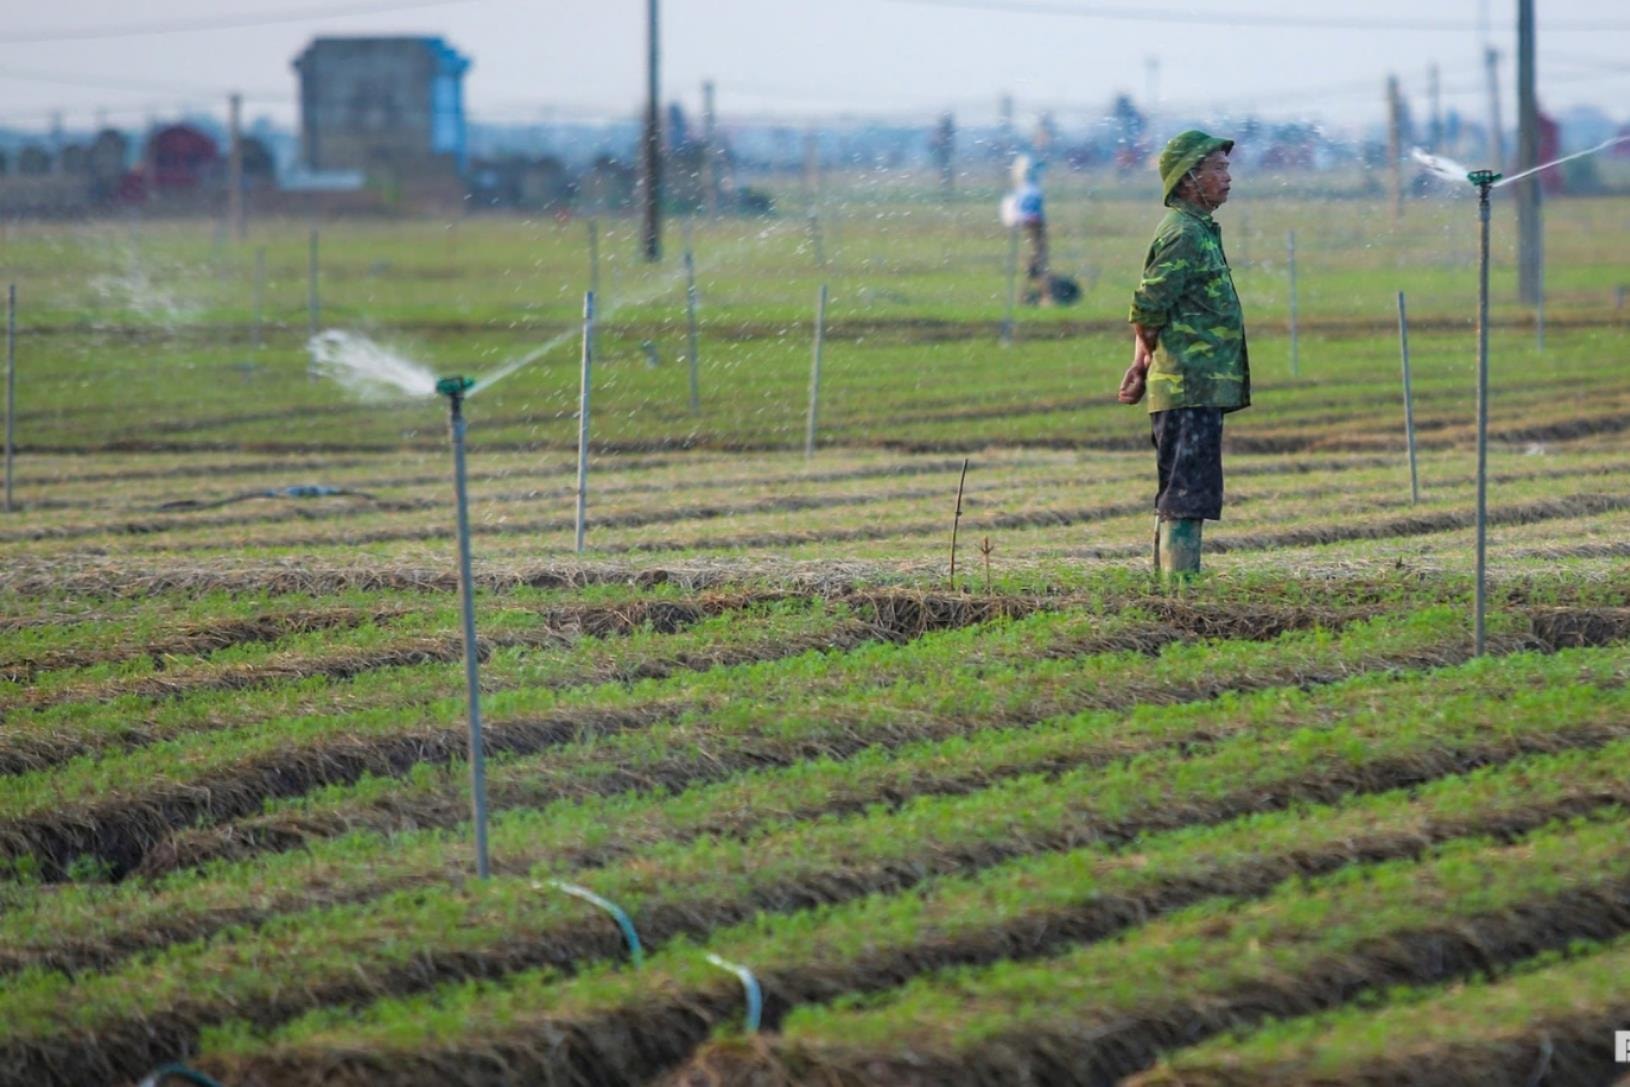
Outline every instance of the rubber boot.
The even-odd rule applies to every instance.
[[[1173,519],[1160,521],[1156,547],[1159,569],[1163,580],[1169,581],[1186,579],[1198,575],[1200,568],[1203,520],[1199,519]]]

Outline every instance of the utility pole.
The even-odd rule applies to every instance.
[[[1014,103],[1011,95],[1004,93],[999,100],[999,146],[1000,171],[1005,184],[1010,163],[1015,150]]]
[[[703,105],[703,135],[704,143],[702,161],[703,185],[707,212],[710,217],[715,217],[719,214],[720,177],[717,142],[715,104],[715,85],[709,80],[702,83]]]
[[[942,199],[948,199],[953,195],[955,184],[955,119],[952,113],[947,112],[942,115],[931,137],[931,147],[939,175]]]
[[[1158,87],[1160,63],[1158,56],[1150,55],[1145,59],[1146,91],[1146,100],[1144,108],[1149,138],[1157,146],[1160,142],[1155,127],[1155,116],[1158,97]]]
[[[1401,219],[1403,208],[1402,183],[1402,104],[1398,80],[1395,75],[1389,75],[1386,85],[1386,94],[1388,117],[1388,164],[1389,194],[1394,223]]]
[[[1518,142],[1516,170],[1521,171],[1531,169],[1539,164],[1539,132],[1536,90],[1534,0],[1518,0],[1517,46]],[[1519,294],[1521,302],[1531,305],[1539,305],[1543,287],[1543,244],[1540,178],[1537,173],[1516,182],[1518,241]]]
[[[1428,67],[1428,87],[1430,115],[1427,150],[1436,153],[1440,150],[1443,137],[1441,106],[1440,68],[1435,62]]]
[[[229,96],[229,130],[230,136],[228,170],[228,216],[232,229],[240,240],[246,238],[245,199],[243,169],[243,144],[241,126],[241,94],[234,93]]]
[[[1487,79],[1487,90],[1489,101],[1490,123],[1489,151],[1492,159],[1488,167],[1497,171],[1503,169],[1505,154],[1499,98],[1498,73],[1499,52],[1490,46],[1484,50]]]
[[[806,204],[812,208],[819,197],[821,182],[821,168],[818,135],[816,128],[810,127],[805,130],[803,142],[803,174]]]
[[[648,27],[647,76],[647,102],[643,148],[643,252],[646,262],[661,261],[661,144],[659,90],[659,43],[658,0],[647,0]]]

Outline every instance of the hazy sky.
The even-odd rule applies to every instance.
[[[843,0],[662,0],[663,93],[695,109],[704,78],[716,81],[720,117],[926,116],[950,108],[967,124],[991,120],[1001,91],[1012,93],[1021,125],[1048,107],[1068,126],[1079,110],[1097,114],[1117,91],[1143,99],[1150,89],[1173,112],[1200,113],[1209,102],[1230,113],[1309,117],[1337,125],[1380,121],[1383,78],[1396,71],[1418,112],[1424,109],[1429,64],[1441,65],[1444,106],[1484,117],[1481,19],[1487,13],[1490,43],[1501,51],[1506,124],[1514,118],[1514,0],[1374,0],[1336,5],[1293,0]],[[474,61],[465,85],[471,118],[490,121],[627,115],[643,95],[645,0],[332,0],[324,6],[307,0],[58,0],[54,3],[14,4],[0,34],[0,124],[44,130],[57,110],[71,129],[101,120],[129,126],[198,106],[220,109],[229,90],[246,94],[246,116],[295,121],[294,56],[316,35],[440,34]],[[1630,116],[1630,5],[1623,0],[1538,0],[1540,104],[1549,111],[1592,102],[1622,120]]]

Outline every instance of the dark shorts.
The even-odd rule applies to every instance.
[[[1223,478],[1221,456],[1223,413],[1219,408],[1183,408],[1151,413],[1152,437],[1157,452],[1158,488],[1155,505],[1158,514],[1164,519],[1220,519],[1223,501]]]

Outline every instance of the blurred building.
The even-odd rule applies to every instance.
[[[311,175],[360,171],[388,205],[413,206],[462,195],[462,178],[467,166],[467,139],[462,80],[471,62],[439,37],[317,37],[293,62],[300,79],[300,154],[302,167]]]
[[[224,178],[224,160],[214,139],[196,127],[184,123],[161,127],[148,136],[143,155],[143,171],[148,188],[156,196],[186,199],[207,189],[219,188]]]

